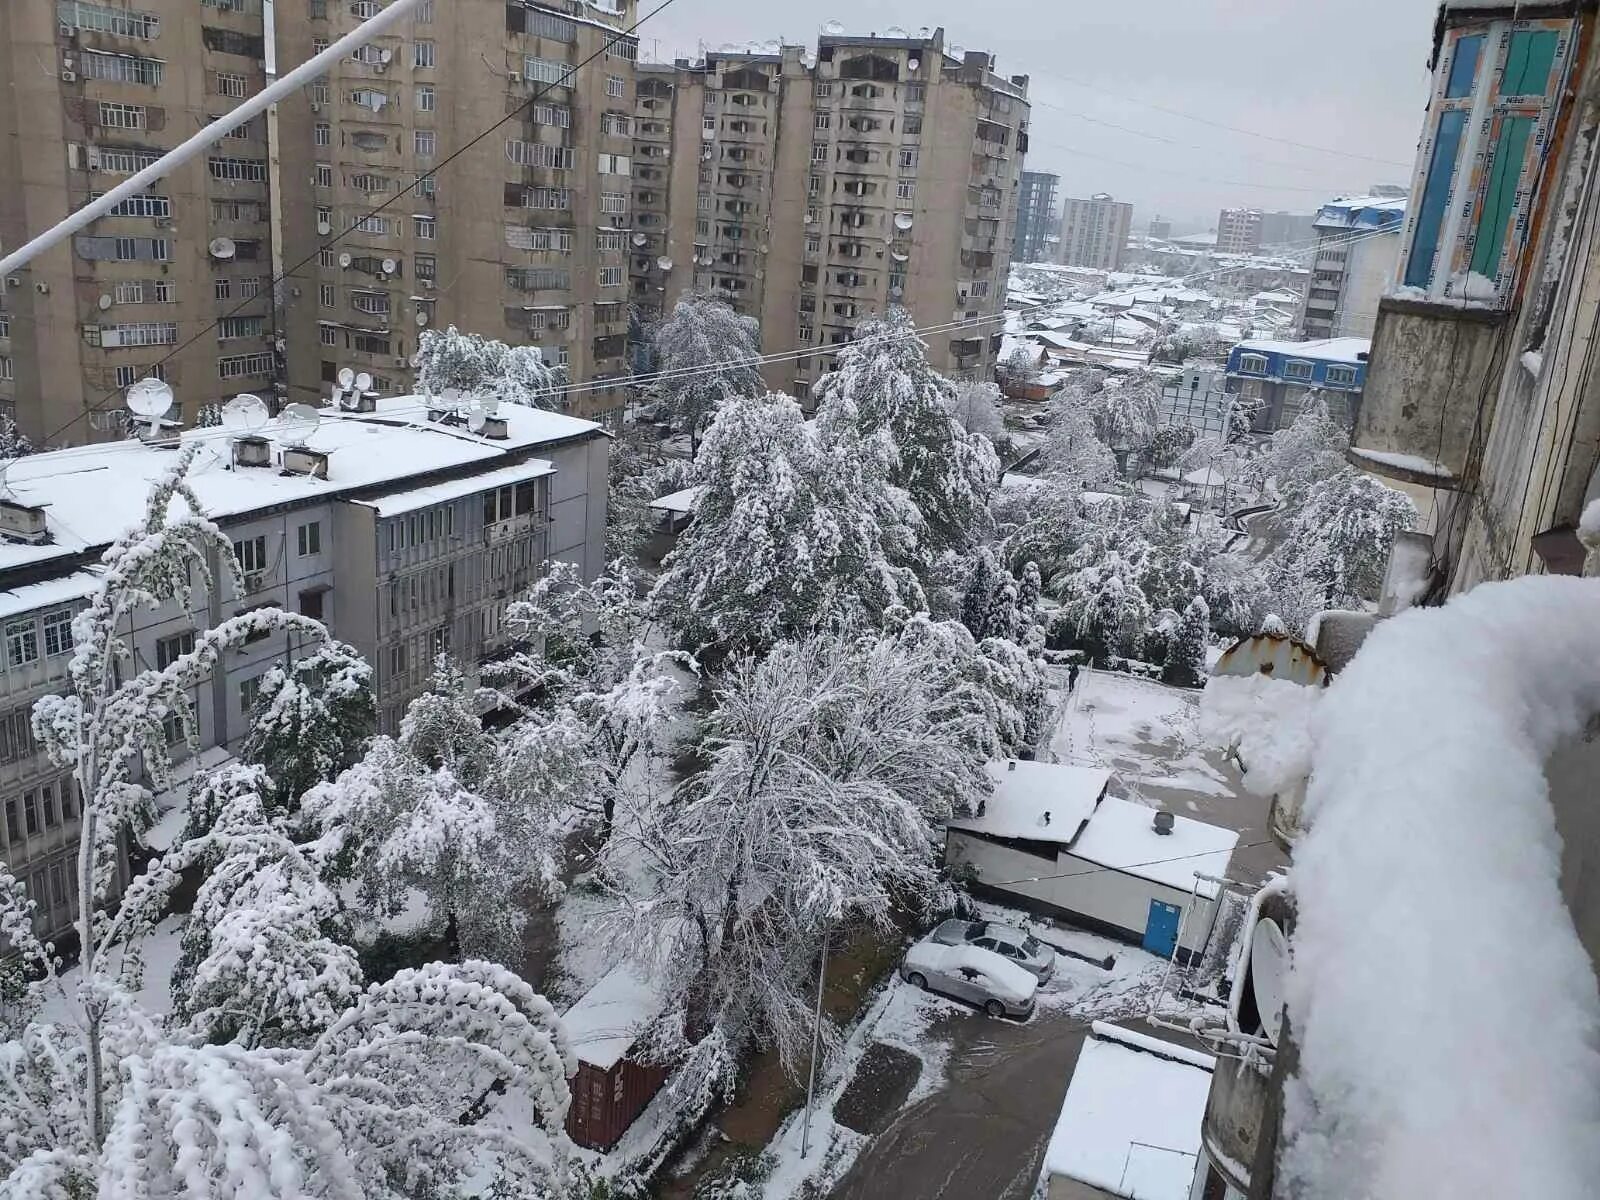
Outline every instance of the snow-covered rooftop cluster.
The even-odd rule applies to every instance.
[[[1300,1052],[1299,1071],[1285,1095],[1286,1171],[1296,1194],[1314,1199],[1350,1196],[1467,1197],[1535,1196],[1555,1200],[1593,1196],[1600,1173],[1600,1002],[1594,973],[1560,893],[1561,853],[1544,767],[1552,748],[1581,731],[1600,706],[1600,579],[1528,577],[1479,587],[1441,608],[1410,610],[1380,624],[1319,704],[1306,809],[1309,831],[1297,845],[1293,878],[1298,904],[1288,1005]]]

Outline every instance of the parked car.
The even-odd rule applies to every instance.
[[[966,944],[951,945],[925,938],[912,946],[901,967],[902,977],[913,986],[945,994],[977,1005],[992,1017],[1008,1016],[1027,1017],[1033,1010],[1038,981],[1032,974],[993,951]]]
[[[1033,974],[1042,982],[1050,978],[1055,967],[1056,953],[1053,948],[1016,927],[995,922],[953,919],[944,920],[930,935],[934,941],[950,945],[966,944],[993,951]]]

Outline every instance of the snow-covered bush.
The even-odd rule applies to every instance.
[[[1189,602],[1167,644],[1162,667],[1162,678],[1164,682],[1186,687],[1200,686],[1206,675],[1206,649],[1210,623],[1209,610],[1203,597],[1197,595]]]
[[[1290,525],[1288,535],[1273,557],[1281,578],[1320,600],[1313,608],[1357,608],[1377,598],[1395,536],[1413,526],[1418,516],[1412,499],[1362,471],[1346,467],[1309,485]]]
[[[565,369],[545,363],[538,347],[529,346],[516,347],[472,333],[461,333],[453,324],[443,331],[428,328],[422,332],[414,361],[417,388],[426,395],[437,396],[450,387],[467,394],[496,395],[502,402],[538,408],[552,408],[561,405],[560,389],[565,382]]]
[[[766,392],[759,370],[759,326],[754,318],[739,314],[728,305],[709,296],[688,294],[677,301],[671,314],[655,329],[654,340],[657,374],[648,384],[649,394],[659,402],[663,417],[689,435],[697,457],[698,440],[723,405],[734,398],[758,397]]]
[[[1000,404],[1001,396],[999,387],[994,383],[970,381],[956,382],[954,395],[947,403],[947,412],[970,434],[978,434],[988,438],[992,444],[998,447],[1009,441]]]

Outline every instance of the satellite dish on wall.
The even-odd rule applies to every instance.
[[[647,234],[639,233],[635,233],[632,238],[633,245],[642,247],[647,244],[648,240]]]
[[[351,255],[347,252],[342,252],[339,256],[339,265],[343,268],[348,268],[351,264],[353,260]]]
[[[294,403],[285,408],[280,418],[282,428],[281,437],[286,446],[296,448],[304,447],[319,426],[321,418],[316,409],[304,403]]]
[[[384,274],[393,274],[396,272],[398,265],[396,260],[392,258],[386,258],[382,260],[381,267]]]
[[[246,393],[237,396],[222,406],[220,414],[222,426],[231,434],[242,437],[254,436],[264,427],[270,418],[270,412],[264,400],[257,395]]]
[[[107,294],[101,294],[98,298],[97,304],[99,309],[103,311],[109,309],[112,305],[113,301],[111,296]]]
[[[232,239],[225,237],[218,237],[211,240],[208,246],[208,251],[212,257],[221,260],[228,260],[233,258],[236,252],[236,246]]]
[[[1281,1033],[1286,983],[1290,961],[1287,939],[1278,923],[1268,916],[1257,921],[1251,943],[1251,978],[1255,1003],[1266,1036],[1276,1044]]]
[[[428,324],[429,318],[427,310],[419,308],[415,314],[415,322],[417,326],[422,327]]]
[[[466,419],[468,428],[472,433],[479,433],[487,422],[488,416],[481,402],[474,402],[469,408]]]
[[[137,381],[128,388],[126,395],[126,405],[130,412],[153,423],[157,421],[171,409],[174,399],[173,389],[165,382],[151,376]]]
[[[393,50],[386,48],[380,50],[379,58],[381,62],[386,65],[390,63],[393,58]]]
[[[845,32],[845,28],[843,24],[836,20],[830,20],[823,25],[822,29],[823,33],[832,36],[840,36]]]
[[[321,235],[328,235],[331,231],[331,226],[329,222],[320,220],[316,224],[317,232]]]
[[[914,219],[912,213],[902,212],[895,213],[894,222],[895,228],[902,231],[906,231],[912,228],[914,223]]]
[[[673,261],[670,257],[662,256],[656,260],[656,264],[659,269],[663,271],[670,271],[673,267]]]
[[[907,66],[910,71],[916,71],[921,67],[920,59],[913,57],[908,60]]]

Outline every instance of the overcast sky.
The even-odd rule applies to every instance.
[[[992,52],[1002,75],[1027,73],[1033,108],[1028,168],[1059,173],[1067,196],[1106,192],[1134,203],[1137,230],[1155,213],[1209,229],[1225,204],[1310,213],[1326,199],[1386,182],[1407,185],[1426,98],[1435,0],[1152,0],[848,0],[811,6],[776,0],[678,0],[638,30],[646,56],[667,59],[734,42],[782,38],[814,47],[819,25],[833,18],[851,34],[944,25],[947,43]],[[1163,108],[1290,141],[1346,152],[1333,154],[1201,124]],[[648,13],[659,0],[640,0],[640,13]]]

